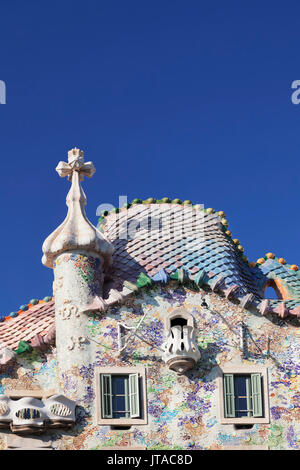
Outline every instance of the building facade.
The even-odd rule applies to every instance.
[[[44,448],[49,450],[160,449],[220,450],[227,449],[300,449],[299,343],[300,275],[297,267],[270,253],[252,263],[246,258],[239,240],[232,238],[224,212],[177,200],[135,199],[132,203],[102,214],[96,229],[85,215],[86,198],[81,185],[84,176],[91,177],[96,170],[91,162],[85,163],[82,150],[74,149],[68,153],[68,163],[60,162],[56,169],[61,177],[67,176],[71,184],[67,199],[68,213],[65,220],[44,242],[42,263],[54,272],[53,295],[40,300],[34,299],[6,317],[0,324],[0,449]],[[265,298],[269,287],[275,291],[275,298]]]

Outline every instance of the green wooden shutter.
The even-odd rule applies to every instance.
[[[224,412],[225,418],[234,418],[235,416],[235,407],[234,386],[234,375],[232,374],[224,374],[223,378],[224,388]]]
[[[247,402],[247,411],[248,409],[247,415],[248,417],[252,417],[253,416],[252,411],[252,395],[251,380],[251,376],[250,376],[246,378],[246,384]]]
[[[125,406],[126,418],[130,418],[130,402],[129,385],[129,374],[124,380],[125,398]]]
[[[112,379],[110,374],[101,374],[101,391],[102,413],[102,417],[105,418],[112,418]]]
[[[130,417],[132,418],[136,418],[140,416],[140,412],[139,393],[139,375],[137,374],[130,374],[129,377],[129,395],[130,413]]]
[[[261,375],[259,374],[251,374],[251,383],[252,401],[253,413],[253,417],[262,417],[263,412],[262,411],[262,398],[261,379]]]

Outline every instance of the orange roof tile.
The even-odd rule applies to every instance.
[[[29,341],[38,333],[44,336],[48,333],[54,324],[55,319],[54,312],[55,314],[54,300],[47,302],[40,301],[37,305],[32,306],[26,311],[24,311],[16,317],[9,317],[11,320],[0,323],[0,348],[7,347],[13,349],[17,348],[19,341]]]

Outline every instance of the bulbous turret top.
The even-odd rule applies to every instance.
[[[85,211],[86,197],[80,183],[84,176],[92,177],[96,170],[92,162],[84,163],[84,152],[75,148],[68,152],[68,163],[60,161],[56,170],[61,177],[68,176],[68,180],[72,182],[71,187],[66,199],[66,203],[68,207],[68,213],[62,224],[51,234],[45,240],[42,247],[43,252],[42,263],[48,267],[53,268],[53,260],[57,255],[66,251],[77,250],[82,250],[86,252],[91,252],[101,256],[105,264],[110,264],[112,255],[114,250],[113,246],[101,232],[95,227],[91,223],[87,218]]]

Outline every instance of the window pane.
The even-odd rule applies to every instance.
[[[245,376],[235,376],[235,395],[236,397],[240,396],[245,397],[247,396],[247,392],[246,381],[247,377]]]
[[[251,393],[251,389],[249,388],[250,380],[250,375],[236,375],[234,380],[235,384],[234,383],[235,393],[235,401],[236,417],[247,417],[252,416]]]
[[[112,375],[112,412],[113,418],[130,418],[129,404],[128,385],[129,380],[128,375]]]
[[[247,410],[247,398],[236,398],[235,402],[236,416],[239,417],[246,416],[248,415]]]
[[[113,396],[113,410],[116,411],[126,411],[126,405],[125,396]]]
[[[112,393],[118,395],[123,394],[124,396],[125,392],[125,381],[129,379],[127,378],[129,377],[125,376],[112,375]]]
[[[130,413],[128,412],[119,412],[115,411],[117,412],[113,412],[113,417],[114,419],[125,418],[130,418]]]

